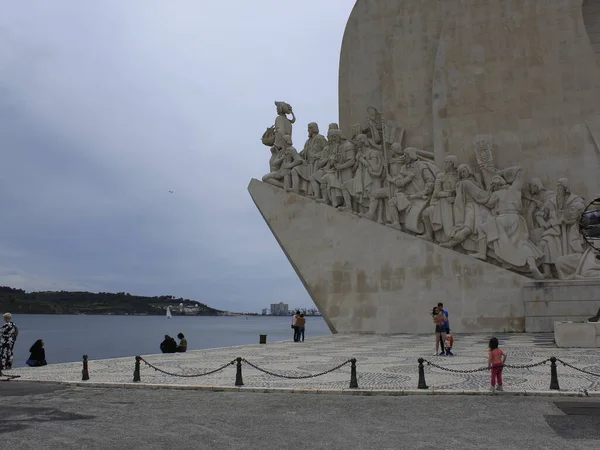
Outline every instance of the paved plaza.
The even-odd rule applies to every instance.
[[[209,372],[239,357],[265,370],[287,376],[305,376],[327,371],[351,358],[356,358],[359,390],[380,393],[409,393],[416,390],[418,383],[418,358],[422,357],[445,368],[463,370],[484,367],[487,362],[487,344],[490,336],[486,334],[455,334],[454,357],[434,356],[434,336],[414,335],[334,335],[307,339],[303,344],[289,341],[193,351],[182,354],[146,355],[144,359],[159,368],[175,374],[191,375]],[[230,365],[215,374],[199,377],[178,377],[162,374],[141,363],[141,383],[133,384],[134,357],[100,360],[96,360],[90,355],[89,369],[90,380],[83,383],[92,385],[103,384],[122,386],[135,386],[146,385],[187,388],[235,388],[236,366]],[[565,349],[555,347],[552,334],[497,334],[501,346],[508,354],[507,365],[529,365],[554,356],[581,369],[600,375],[599,351],[595,349]],[[300,379],[279,378],[262,372],[243,363],[243,389],[266,389],[350,393],[350,364],[322,376]],[[489,387],[489,372],[463,373],[448,372],[426,365],[425,375],[429,390],[420,393],[485,393]],[[547,394],[550,386],[550,362],[530,369],[504,369],[505,392]],[[21,376],[20,380],[51,381],[81,383],[82,362],[51,365],[39,368],[15,368],[9,374]],[[558,378],[561,391],[600,396],[600,377],[582,373],[558,363]]]
[[[292,444],[294,449],[326,450],[375,449],[379,450],[456,448],[461,449],[501,449],[588,450],[599,448],[600,400],[591,398],[495,396],[361,396],[239,392],[224,392],[139,389],[104,389],[23,382],[0,383],[0,403],[7,406],[0,409],[0,439],[5,449],[204,449],[219,450],[244,449],[279,450]]]

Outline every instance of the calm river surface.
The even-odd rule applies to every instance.
[[[162,316],[102,316],[80,315],[22,315],[14,314],[13,319],[20,331],[15,347],[14,367],[22,367],[29,356],[29,348],[36,339],[44,339],[48,364],[81,361],[82,354],[89,354],[89,360],[160,353],[159,346],[166,333],[174,337],[181,332],[187,337],[189,350],[223,347],[259,343],[259,334],[267,334],[267,342],[292,340],[291,317],[259,316],[230,316],[223,317],[175,316],[169,320]],[[306,337],[329,335],[330,332],[322,317],[307,317]]]

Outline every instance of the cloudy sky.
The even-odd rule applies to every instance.
[[[115,292],[124,291],[142,295],[170,294],[202,301],[214,307],[237,311],[257,311],[273,302],[284,301],[293,306],[314,306],[246,192],[249,180],[267,173],[269,150],[260,143],[260,135],[275,119],[274,99],[292,103],[298,119],[294,133],[297,146],[301,147],[307,122],[316,121],[324,128],[337,118],[337,79],[341,38],[355,0],[217,0],[21,0],[0,0],[0,146],[2,157],[0,175],[0,284],[31,290],[81,290]]]

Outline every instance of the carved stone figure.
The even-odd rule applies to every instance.
[[[585,204],[583,198],[575,195],[570,192],[570,187],[568,179],[562,178],[557,181],[557,190],[556,195],[549,196],[537,217],[539,224],[543,226],[544,230],[540,240],[540,247],[544,253],[543,270],[545,277],[552,277],[552,267],[556,264],[556,260],[560,257],[575,253],[575,249],[571,245],[571,240],[569,239],[572,229],[578,233],[578,221],[581,214],[585,209]]]
[[[423,221],[425,228],[425,233],[422,237],[430,241],[435,240],[442,243],[448,241],[450,233],[455,225],[454,216],[454,205],[456,194],[456,186],[459,179],[457,169],[457,159],[455,155],[450,155],[445,158],[445,172],[437,174],[433,193],[430,205],[423,212]]]
[[[384,137],[383,134],[383,125],[382,116],[380,112],[375,108],[371,106],[367,108],[367,127],[360,131],[367,136],[367,137],[371,146],[377,149],[381,149]]]
[[[491,178],[497,171],[494,166],[492,150],[491,136],[487,135],[480,135],[475,138],[474,144],[476,159],[477,159],[478,167],[482,170],[483,180],[483,184],[486,189],[490,189]]]
[[[420,234],[425,232],[421,218],[423,210],[427,207],[435,185],[435,178],[439,170],[433,163],[420,160],[416,148],[407,148],[404,152],[406,156],[406,161],[397,177],[389,176],[386,180],[397,188],[393,196],[388,202],[388,220],[391,227],[402,230],[403,228],[414,233]]]
[[[582,253],[558,257],[556,263],[556,268],[560,279],[566,280],[573,279],[579,279],[600,278],[600,256],[592,248],[588,248]]]
[[[455,225],[449,234],[449,238],[448,242],[439,244],[443,247],[452,248],[460,244],[467,251],[477,251],[477,225],[482,222],[489,212],[479,201],[485,201],[488,195],[483,192],[481,179],[475,176],[471,168],[466,164],[461,164],[458,168],[459,181],[456,186],[456,194],[453,211],[454,215]]]
[[[273,185],[278,187],[283,188],[284,171],[281,170],[281,166],[284,158],[283,155],[283,151],[274,145],[270,150],[271,151],[271,155],[269,163],[270,172],[262,177],[262,181]]]
[[[300,184],[302,179],[306,186],[305,191],[309,196],[313,194],[312,175],[319,169],[315,167],[321,156],[322,151],[327,145],[327,140],[319,132],[319,128],[316,122],[312,122],[308,124],[308,138],[303,149],[299,154],[303,161],[303,163],[294,167],[291,174],[292,178],[292,190],[297,193],[300,193]]]
[[[295,123],[296,119],[291,106],[285,102],[276,101],[275,103],[277,112],[277,116],[275,120],[275,141],[274,145],[279,148],[283,148],[285,145],[284,136],[288,135],[288,136],[292,137],[292,125]],[[287,115],[291,115],[293,119],[288,119]]]
[[[314,198],[321,203],[332,204],[329,198],[328,181],[328,171],[330,171],[335,163],[335,158],[331,158],[334,156],[338,146],[341,142],[341,135],[337,131],[336,124],[330,124],[327,135],[327,145],[322,151],[319,157],[315,162],[314,171],[311,178],[311,185]]]
[[[527,208],[526,219],[532,241],[537,244],[540,240],[543,232],[546,227],[542,224],[541,219],[543,219],[546,209],[544,205],[555,196],[554,192],[545,188],[539,178],[532,178],[528,185],[529,196],[522,196],[526,200],[530,202]]]
[[[291,136],[285,135],[283,138],[284,143],[283,154],[283,160],[281,168],[284,172],[284,188],[289,191],[291,191],[292,185],[291,181],[291,176],[292,170],[303,162],[294,146],[293,147]]]
[[[390,153],[389,158],[386,162],[386,164],[389,168],[389,176],[395,177],[399,175],[402,168],[406,162],[406,157],[403,150],[401,143],[393,143],[390,147]]]
[[[571,248],[571,253],[566,255],[558,256],[555,261],[555,268],[559,279],[573,279],[578,272],[578,268],[582,259],[583,255],[589,247],[587,243],[576,227],[571,227],[567,234],[568,248]]]
[[[273,169],[271,172],[263,177],[263,181],[270,184],[290,190],[291,190],[291,173],[293,168],[302,163],[302,160],[293,146],[291,138],[288,134],[283,137],[283,143],[284,147],[278,150],[276,158],[272,158],[271,165]]]
[[[330,152],[329,167],[326,171],[325,179],[327,184],[328,196],[332,206],[348,212],[352,209],[352,203],[350,193],[345,183],[353,178],[353,167],[355,163],[355,148],[351,141],[346,139],[341,130],[330,130],[331,136],[338,135],[339,143],[334,147],[330,145],[329,154]]]
[[[488,245],[493,251],[494,257],[499,261],[517,269],[528,268],[536,279],[544,279],[542,274],[537,267],[537,262],[542,260],[543,254],[530,240],[526,223],[522,213],[522,191],[524,183],[524,176],[522,167],[517,166],[500,171],[492,177],[490,184],[492,192],[487,199],[479,198],[479,202],[493,209],[493,216],[489,217],[478,227],[479,241],[479,250],[473,257],[486,261]],[[508,184],[507,179],[513,179],[512,184]],[[482,197],[486,191],[481,191]],[[482,166],[482,170],[488,170]]]
[[[382,188],[382,179],[384,172],[384,165],[382,152],[371,147],[367,136],[363,134],[359,134],[356,138],[357,151],[354,177],[345,184],[346,188],[354,199],[358,213],[371,220],[375,220],[379,205],[381,201],[379,194]]]

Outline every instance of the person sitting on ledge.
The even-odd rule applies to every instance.
[[[175,353],[177,350],[177,344],[175,340],[175,339],[168,335],[165,335],[165,337],[164,341],[160,344],[160,348],[163,354],[164,353]]]
[[[176,351],[179,352],[186,352],[187,348],[187,341],[185,338],[184,334],[180,332],[177,336],[178,337],[180,341],[176,348]]]
[[[39,339],[29,348],[30,353],[30,357],[26,362],[27,365],[31,367],[36,367],[43,366],[47,365],[43,340]]]

